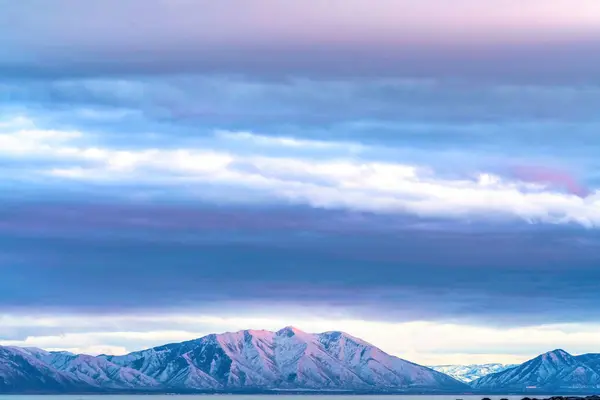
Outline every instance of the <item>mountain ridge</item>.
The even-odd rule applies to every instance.
[[[49,352],[39,349],[6,348],[6,352],[21,354],[28,360],[22,364],[25,370],[33,369],[38,373],[32,377],[24,376],[20,381],[21,390],[43,388],[43,375],[56,376],[56,382],[49,380],[58,391],[88,390],[95,391],[135,390],[154,391],[292,390],[357,391],[415,391],[442,392],[467,390],[468,386],[451,377],[431,369],[391,355],[363,340],[342,332],[333,331],[316,334],[307,333],[297,328],[289,326],[275,332],[263,330],[246,330],[209,335],[180,343],[172,343],[119,356],[103,355],[99,356],[79,355],[63,352]],[[6,390],[0,385],[0,391],[19,391],[19,374],[9,375],[10,369],[5,367],[7,380]]]
[[[600,388],[600,371],[589,365],[584,361],[591,355],[586,354],[578,356],[574,356],[561,349],[556,349],[540,355],[510,369],[488,375],[474,381],[470,384],[474,389],[483,390],[587,390]]]
[[[327,332],[319,334],[309,334],[293,327],[286,327],[276,332],[247,330],[206,336],[192,341],[162,346],[123,356],[109,357],[110,361],[126,366],[135,367],[142,372],[171,386],[223,388],[233,386],[274,387],[285,389],[298,387],[314,389],[370,389],[374,387],[382,389],[404,389],[420,387],[436,390],[439,383],[454,387],[462,387],[460,382],[422,366],[391,356],[367,342],[342,332]],[[348,357],[352,364],[344,364]],[[205,363],[210,359],[211,365]]]
[[[314,334],[289,326],[276,331],[260,330],[245,330],[206,335],[199,338],[177,343],[171,343],[122,355],[88,355],[0,345],[0,393],[218,393],[222,392],[251,393],[337,392],[370,393],[522,393],[546,391],[581,392],[600,389],[600,353],[591,353],[574,356],[561,349],[546,352],[519,365],[479,364],[463,366],[443,365],[427,367],[391,355],[364,340],[340,331],[331,331]],[[480,375],[468,384],[461,380]]]
[[[454,364],[436,365],[428,366],[437,371],[451,376],[460,381],[467,383],[474,381],[484,376],[518,366],[518,364],[484,363],[486,364],[474,364],[460,365]]]

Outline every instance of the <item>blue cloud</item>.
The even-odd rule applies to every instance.
[[[585,202],[567,198],[548,202],[539,198],[524,209],[516,200],[496,207],[502,212],[536,220],[596,224],[593,210],[597,143],[591,142],[584,148],[561,134],[569,128],[571,136],[586,140],[599,124],[592,110],[600,99],[600,93],[595,87],[535,86],[513,86],[467,82],[461,85],[447,80],[319,80],[296,79],[271,81],[196,75],[155,78],[99,79],[7,82],[7,97],[3,107],[9,117],[3,129],[5,139],[11,146],[4,146],[6,168],[15,170],[16,176],[30,174],[30,183],[51,180],[63,186],[70,183],[72,188],[86,189],[86,180],[102,181],[106,193],[126,194],[121,188],[139,186],[131,195],[171,190],[174,196],[190,196],[231,201],[246,190],[245,198],[281,200],[326,207],[372,210],[393,209],[428,215],[478,213],[480,208],[488,210],[493,203],[462,199],[452,210],[414,202],[432,196],[422,184],[435,184],[439,193],[467,184],[484,196],[487,188],[504,191],[502,198],[515,197],[510,185],[517,184],[519,197],[548,185],[548,191],[574,194],[588,198]],[[348,184],[347,180],[365,179],[365,172],[374,176],[365,183],[379,182],[366,193],[350,193],[342,198],[331,190]],[[564,184],[514,171],[552,171]],[[401,198],[388,196],[381,179],[390,180],[386,185],[404,187]],[[10,116],[27,115],[19,121],[26,127],[11,126]],[[201,178],[202,190],[180,183]],[[74,132],[76,137],[60,140],[60,132]],[[25,136],[29,144],[25,154],[19,147]],[[346,107],[339,107],[339,99],[352,98]],[[564,94],[570,94],[571,107],[565,107]],[[310,185],[317,185],[318,195]]]
[[[5,311],[27,308],[42,310],[112,313],[119,312],[156,312],[172,309],[202,311],[263,308],[269,305],[339,308],[352,315],[368,318],[395,320],[432,319],[521,324],[593,320],[599,316],[592,305],[599,300],[594,283],[599,277],[596,268],[600,238],[594,231],[584,232],[578,229],[508,224],[458,226],[448,222],[407,218],[389,219],[374,215],[292,208],[228,208],[208,206],[176,206],[43,204],[3,206],[0,248],[5,266],[0,291],[0,304]]]

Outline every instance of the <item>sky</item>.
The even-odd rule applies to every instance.
[[[575,354],[600,351],[600,268],[600,3],[596,0],[452,0],[385,0],[306,0],[302,2],[267,0],[141,0],[86,2],[71,0],[0,0],[0,344],[99,354],[118,354],[213,333],[246,329],[279,329],[289,324],[310,332],[341,330],[364,339],[390,353],[423,364],[515,363],[559,347]]]

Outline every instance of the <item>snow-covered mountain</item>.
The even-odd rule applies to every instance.
[[[77,379],[54,368],[50,365],[31,354],[39,349],[25,349],[14,347],[6,347],[0,346],[0,392],[8,393],[13,392],[62,392],[75,391],[85,387]]]
[[[319,334],[310,334],[293,327],[288,327],[276,332],[249,330],[208,336],[192,341],[162,346],[122,356],[105,357],[110,362],[139,371],[168,387],[200,389],[283,388],[358,390],[407,390],[414,389],[436,391],[452,391],[469,389],[466,385],[448,376],[428,368],[389,355],[372,345],[342,332],[330,332]]]
[[[589,354],[578,355],[580,356],[575,356],[575,359],[579,361],[584,363],[596,371],[600,373],[600,354],[596,353],[587,353]]]
[[[444,374],[387,354],[369,343],[341,332],[309,334],[291,326],[276,332],[247,330],[233,333],[214,334],[186,342],[170,344],[121,356],[100,356],[78,355],[65,352],[50,352],[33,348],[0,347],[0,392],[71,392],[132,391],[249,390],[290,389],[388,391],[409,391],[414,390],[436,392],[469,390],[468,386]]]
[[[593,354],[575,357],[563,350],[558,349],[541,355],[518,366],[501,372],[491,374],[471,382],[473,388],[481,390],[503,391],[508,390],[576,390],[595,389],[600,388],[600,375],[591,364],[586,363],[586,358],[595,359]]]
[[[133,369],[114,364],[104,358],[87,355],[77,355],[66,352],[48,352],[38,349],[22,349],[27,353],[52,367],[58,371],[85,385],[101,389],[118,389],[157,388],[163,386],[153,379]]]
[[[490,374],[500,372],[518,365],[514,364],[508,364],[490,363],[488,364],[453,365],[442,365],[430,366],[430,368],[443,373],[463,382],[468,383]]]
[[[49,352],[34,348],[0,347],[0,392],[54,392],[59,393],[125,391],[151,391],[270,390],[275,389],[367,391],[469,392],[473,391],[498,392],[533,390],[548,391],[587,391],[600,388],[600,354],[588,354],[573,356],[562,350],[555,350],[513,367],[499,364],[424,367],[390,355],[362,340],[342,332],[330,332],[310,334],[293,327],[287,327],[276,332],[261,330],[248,330],[231,333],[213,334],[186,342],[169,344],[120,356],[98,356],[80,355],[63,352]],[[475,379],[468,386],[464,381]]]

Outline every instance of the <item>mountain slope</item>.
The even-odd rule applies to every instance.
[[[374,346],[362,340],[341,332],[328,332],[316,335],[319,342],[328,353],[334,356],[336,360],[346,364],[362,381],[375,386],[384,385],[391,387],[457,387],[457,381],[448,376],[428,368],[391,356]]]
[[[462,382],[468,383],[490,374],[499,372],[518,366],[515,364],[508,364],[490,363],[488,364],[455,365],[444,365],[430,366],[430,368],[450,376]]]
[[[276,332],[250,330],[208,336],[192,341],[162,346],[122,356],[104,358],[113,363],[140,371],[167,386],[177,388],[214,389],[235,388],[290,388],[356,390],[396,390],[419,389],[438,391],[469,389],[465,384],[443,374],[389,355],[368,343],[341,332],[331,332],[313,335],[292,327],[288,327]]]
[[[589,354],[578,355],[580,356],[575,356],[575,359],[587,365],[595,371],[599,373],[600,375],[600,354],[596,353],[587,353]]]
[[[46,352],[42,350],[37,350],[34,354],[37,358],[45,362],[59,371],[66,374],[76,380],[91,386],[104,389],[146,389],[159,388],[161,384],[136,370],[129,368],[117,365],[103,358],[86,355],[77,355],[66,352]]]
[[[600,388],[600,376],[594,369],[575,357],[564,351],[559,349],[541,355],[518,366],[504,371],[485,376],[471,383],[472,388],[483,390],[521,390],[525,389],[550,390],[562,389],[567,390],[578,390]]]
[[[68,374],[63,373],[57,370],[50,365],[32,355],[30,350],[13,347],[6,347],[0,346],[0,392],[32,393],[33,392],[56,392],[56,393],[80,390],[86,386]]]

